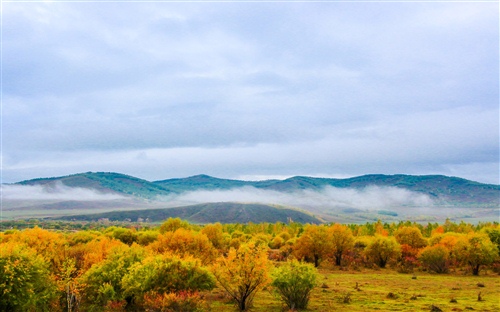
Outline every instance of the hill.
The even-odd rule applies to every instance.
[[[171,194],[176,192],[159,185],[142,179],[118,173],[108,172],[88,172],[60,177],[46,178],[42,178],[23,181],[15,183],[19,185],[40,185],[49,191],[57,188],[58,183],[68,187],[74,187],[90,189],[94,190],[100,193],[107,193],[151,199],[158,196]]]
[[[201,175],[180,179],[171,179],[152,182],[162,187],[179,193],[198,190],[225,190],[249,186],[261,189],[273,190],[283,192],[293,192],[299,190],[320,190],[326,187],[362,189],[372,186],[385,187],[396,187],[427,195],[441,204],[465,207],[466,206],[500,207],[500,185],[485,184],[455,177],[450,177],[439,175],[426,175],[422,176],[406,175],[391,175],[373,174],[344,179],[320,178],[297,176],[283,180],[249,181],[222,179]]]
[[[231,203],[226,202],[224,203],[208,203],[181,207],[126,211],[115,211],[103,213],[60,217],[56,219],[63,220],[90,221],[96,221],[100,219],[108,219],[111,221],[121,221],[130,220],[135,221],[140,218],[152,222],[159,222],[169,218],[180,218],[191,222],[200,224],[220,222],[221,223],[246,223],[251,222],[255,223],[268,222],[272,223],[279,222],[287,223],[291,220],[301,223],[323,223],[321,220],[307,213],[297,210],[260,204],[253,204]]]

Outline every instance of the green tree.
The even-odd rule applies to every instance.
[[[145,256],[144,249],[136,245],[130,247],[123,245],[113,249],[105,260],[95,264],[80,278],[81,282],[85,286],[83,290],[83,305],[87,311],[102,311],[107,304],[112,301],[120,301],[125,300],[124,289],[122,283],[122,279],[133,265],[141,261]]]
[[[164,254],[148,257],[131,267],[128,274],[124,276],[122,283],[124,290],[124,295],[129,298],[129,301],[140,304],[144,300],[144,295],[176,293],[183,291],[193,292],[201,290],[212,290],[215,286],[215,280],[212,274],[205,268],[200,265],[199,261],[192,258],[181,259],[173,255]]]
[[[311,290],[316,286],[317,275],[318,277],[317,269],[312,264],[302,263],[296,260],[293,260],[285,263],[273,271],[272,278],[273,278],[272,285],[279,296],[289,309],[293,310],[298,309],[306,309],[309,302]]]
[[[25,311],[52,311],[51,307],[57,297],[57,288],[50,274],[48,263],[32,249],[22,244],[16,242],[0,243],[0,311],[24,312]]]

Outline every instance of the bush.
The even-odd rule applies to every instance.
[[[316,285],[317,275],[317,271],[312,264],[300,263],[297,259],[284,264],[275,270],[272,275],[273,279],[272,285],[279,296],[289,309],[304,309],[307,307],[310,297],[310,292]]]
[[[122,283],[125,295],[128,300],[142,300],[145,294],[162,294],[174,292],[188,291],[192,292],[200,290],[210,290],[214,288],[215,284],[215,280],[212,274],[205,268],[200,265],[199,261],[182,259],[175,256],[167,255],[160,255],[147,258],[131,267],[128,274],[124,276]]]
[[[0,311],[50,311],[51,304],[56,298],[56,287],[50,276],[48,265],[41,256],[37,255],[35,251],[22,244],[9,242],[5,244],[0,244]]]
[[[439,245],[430,246],[425,248],[419,253],[418,258],[422,265],[430,271],[437,273],[447,273],[449,269],[449,252],[447,248],[443,246],[438,244]]]
[[[147,294],[144,297],[144,306],[145,311],[150,312],[193,312],[204,311],[205,306],[205,302],[201,299],[197,293],[183,291],[178,293],[155,294],[157,293]]]

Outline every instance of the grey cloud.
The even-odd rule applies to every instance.
[[[3,43],[4,61],[3,149],[5,177],[15,181],[25,178],[83,171],[118,171],[146,178],[165,178],[206,172],[219,176],[262,175],[397,173],[449,173],[493,180],[490,168],[498,162],[498,12],[496,4],[458,3],[285,3],[180,4],[166,3],[43,3],[31,4],[5,3]],[[480,168],[475,175],[471,168]],[[136,158],[141,153],[149,157]]]

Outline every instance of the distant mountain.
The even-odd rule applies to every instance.
[[[215,178],[205,175],[201,175],[180,179],[172,179],[153,182],[157,185],[179,193],[198,190],[224,190],[248,186],[263,189],[285,192],[291,192],[299,190],[320,190],[326,187],[363,189],[370,186],[387,187],[396,187],[427,195],[441,204],[463,206],[477,206],[500,207],[500,185],[485,184],[460,178],[437,175],[416,176],[412,175],[389,175],[375,174],[343,179],[319,178],[297,176],[282,180],[252,181],[231,180]]]
[[[278,222],[282,222],[286,223],[290,221],[305,223],[322,223],[323,221],[307,213],[302,211],[261,204],[253,204],[231,203],[226,202],[222,203],[208,203],[181,207],[158,209],[154,209],[127,211],[115,211],[103,213],[69,216],[55,218],[61,220],[92,221],[96,221],[100,219],[107,219],[111,221],[123,221],[127,220],[136,221],[140,218],[152,222],[160,222],[170,217],[174,218],[178,217],[191,222],[202,224],[219,222],[222,223],[246,223],[251,222],[255,223],[268,222],[273,223]]]
[[[154,199],[160,196],[165,196],[200,190],[225,190],[246,187],[284,192],[291,192],[299,190],[320,190],[326,187],[363,189],[371,186],[386,187],[396,187],[427,195],[438,204],[452,206],[500,207],[500,185],[485,184],[460,178],[435,175],[416,176],[412,175],[384,175],[380,174],[366,175],[344,179],[318,178],[298,176],[283,180],[249,181],[222,179],[204,175],[198,175],[186,178],[170,179],[151,182],[123,174],[107,172],[89,172],[61,177],[36,179],[15,183],[21,185],[41,185],[49,189],[56,187],[58,182],[69,187],[76,187],[92,189],[101,193],[111,193],[138,198],[149,199]]]
[[[90,189],[94,190],[100,193],[108,193],[149,199],[153,199],[158,196],[171,194],[176,192],[158,184],[124,174],[109,172],[88,172],[60,177],[44,178],[22,181],[15,184],[20,185],[40,185],[49,191],[57,189],[58,183],[69,187],[74,187]]]

